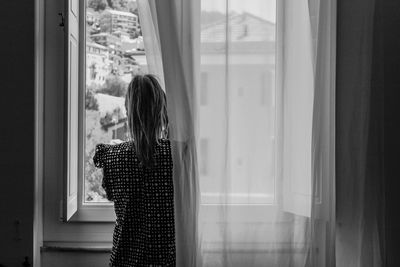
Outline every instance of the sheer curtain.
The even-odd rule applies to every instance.
[[[335,0],[323,1],[315,0],[255,1],[215,0],[190,1],[178,0],[139,0],[138,4],[148,60],[150,70],[164,79],[168,102],[168,110],[171,123],[171,139],[174,145],[174,171],[176,202],[177,266],[334,266],[334,115],[334,72]]]

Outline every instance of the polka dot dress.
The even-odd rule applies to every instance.
[[[169,140],[161,139],[155,149],[155,165],[151,168],[146,168],[141,165],[135,153],[133,142],[125,142],[116,145],[98,144],[93,159],[96,167],[103,168],[103,180],[102,185],[109,200],[114,202],[115,213],[117,217],[113,236],[113,246],[109,265],[121,267],[128,266],[175,266],[175,256],[176,252],[175,243],[174,204],[172,170],[173,164],[171,154],[171,145]]]

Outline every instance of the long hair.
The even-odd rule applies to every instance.
[[[134,146],[139,160],[144,166],[149,167],[154,164],[153,156],[155,151],[155,147],[159,142],[159,138],[168,138],[168,127],[167,104],[166,96],[155,76],[148,74],[135,76],[129,84],[125,100],[125,105],[127,113],[128,125],[130,138],[133,139]]]

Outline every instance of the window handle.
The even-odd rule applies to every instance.
[[[63,13],[61,13],[61,12],[57,14],[60,16],[61,22],[59,24],[60,27],[64,27],[65,25],[65,19]]]

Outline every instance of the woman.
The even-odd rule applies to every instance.
[[[97,167],[103,168],[103,180],[102,184],[109,200],[114,202],[115,213],[117,217],[113,236],[113,245],[110,262],[110,266],[175,266],[175,244],[174,201],[172,171],[173,164],[171,154],[171,145],[168,139],[168,120],[166,108],[166,96],[156,78],[151,75],[137,75],[129,85],[125,101],[129,132],[131,140],[114,145],[106,144],[97,144],[93,160]]]

